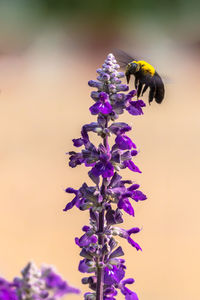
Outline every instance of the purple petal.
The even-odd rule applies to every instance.
[[[136,293],[134,292],[129,293],[131,294],[127,294],[126,293],[125,300],[139,300],[139,299]]]
[[[109,130],[113,133],[117,135],[122,134],[126,132],[131,130],[131,128],[128,124],[121,122],[116,123],[118,122],[114,123],[109,127]]]
[[[90,230],[90,227],[86,225],[85,224],[82,228],[82,231],[87,232]]]
[[[86,265],[85,260],[86,259],[84,259],[80,261],[79,264],[78,270],[82,273],[87,273],[88,272],[88,268],[90,268]]]
[[[127,230],[128,235],[130,236],[132,234],[138,233],[140,230],[141,229],[137,227],[133,227],[135,228],[131,228],[130,230]]]
[[[63,210],[63,211],[67,211],[71,209],[75,204],[76,206],[76,202],[80,199],[76,196],[71,202],[69,202]]]
[[[112,107],[110,103],[106,101],[105,103],[101,103],[99,107],[99,111],[103,114],[108,114],[112,112]]]
[[[103,103],[99,101],[97,102],[89,108],[90,111],[92,115],[95,115],[101,112],[103,114],[108,114],[112,112],[112,108],[111,104],[107,101],[104,103]]]
[[[120,283],[120,282],[123,278],[125,274],[125,272],[123,268],[122,267],[118,267],[114,265],[112,268],[113,269],[110,269],[107,267],[104,268],[104,282],[106,285],[110,285],[110,286],[114,284]]]
[[[126,95],[126,99],[130,99],[134,97],[137,93],[137,91],[136,90],[132,90]]]
[[[135,172],[142,173],[136,165],[130,160],[126,161],[124,161],[124,166],[129,168],[130,170]]]
[[[102,177],[105,178],[112,177],[114,173],[114,169],[113,165],[109,162],[105,165],[105,168],[103,172],[102,173]]]
[[[136,150],[132,150],[131,153],[132,156],[136,156],[138,153],[138,151]]]
[[[104,92],[100,92],[99,95],[99,97],[100,101],[105,102],[107,99],[108,101],[109,95],[108,94]]]
[[[129,191],[133,191],[139,188],[141,186],[138,184],[135,184],[131,185],[128,189]]]
[[[99,107],[101,106],[101,102],[96,102],[96,103],[92,105],[89,109],[92,115],[97,115],[100,111]]]
[[[147,199],[146,195],[142,193],[143,192],[136,190],[138,191],[133,191],[132,197],[130,197],[136,201],[143,201]]]
[[[135,247],[137,251],[140,250],[142,251],[141,246],[140,248],[139,244],[134,241],[129,237],[127,238],[129,239],[127,239],[130,244],[134,247]]]
[[[83,145],[84,144],[84,140],[81,138],[77,138],[79,139],[74,139],[72,140],[75,147],[79,147]]]
[[[142,108],[140,108],[146,106],[144,102],[142,100],[138,100],[136,101],[130,101],[129,106],[126,108],[129,113],[133,115],[139,115],[143,114]]]
[[[70,187],[66,189],[65,192],[70,193],[74,193],[76,195],[77,194],[77,190],[74,189]]]
[[[136,148],[136,146],[128,136],[124,135],[118,135],[115,140],[116,143],[121,150],[126,150],[134,148]]]
[[[101,176],[105,178],[113,176],[114,172],[114,168],[110,162],[108,162],[105,164],[101,162],[98,163],[93,167],[91,171],[93,175],[99,177],[97,176],[103,175]]]
[[[134,210],[131,204],[127,198],[123,199],[120,199],[118,203],[118,208],[121,209],[122,209],[130,215],[134,216]]]

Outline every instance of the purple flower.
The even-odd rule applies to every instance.
[[[79,200],[78,191],[72,188],[67,188],[65,191],[68,193],[74,193],[75,195],[75,196],[71,202],[69,202],[63,210],[64,211],[70,210],[73,206],[77,204]]]
[[[109,127],[110,132],[111,132],[117,135],[124,134],[126,132],[131,130],[131,128],[128,124],[121,122],[116,123],[118,122],[114,123]]]
[[[142,100],[138,100],[136,101],[130,101],[127,107],[126,108],[128,112],[132,115],[139,115],[143,114],[142,107],[145,107],[146,106],[144,102]]]
[[[126,287],[126,284],[130,284],[134,283],[134,280],[132,278],[128,278],[130,279],[123,280],[120,284],[122,294],[125,295],[125,299],[128,300],[139,300],[137,294]]]
[[[21,271],[22,277],[18,277],[14,278],[13,283],[9,284],[11,296],[7,298],[3,298],[1,291],[1,286],[0,289],[0,299],[5,300],[20,300],[24,299],[43,300],[43,299],[50,300],[57,300],[66,294],[73,293],[78,294],[81,292],[75,288],[68,285],[67,282],[50,267],[44,266],[39,270],[36,265],[32,262],[31,262],[26,265],[26,267]]]
[[[84,144],[84,140],[81,138],[77,138],[79,139],[73,139],[73,143],[75,147],[80,147]]]
[[[112,286],[113,284],[117,284],[123,279],[125,275],[124,266],[121,266],[121,265],[118,267],[114,265],[110,268],[106,267],[104,269],[104,284]]]
[[[108,94],[104,92],[101,92],[99,95],[99,99],[95,104],[90,107],[90,110],[91,114],[95,115],[100,113],[104,114],[108,114],[112,112],[112,107],[108,100],[109,100]]]
[[[130,215],[134,216],[134,210],[128,198],[121,198],[118,203],[118,208],[121,209],[122,209]]]
[[[94,268],[91,268],[91,264],[89,259],[84,259],[80,261],[79,264],[78,270],[82,273],[92,273],[94,272]]]
[[[136,243],[131,237],[130,238],[131,234],[135,234],[139,232],[141,230],[137,227],[131,228],[130,230],[126,230],[118,227],[113,227],[113,229],[112,230],[115,235],[119,235],[120,237],[125,238],[138,252],[138,250],[142,250],[138,243]]]
[[[70,159],[69,164],[69,166],[73,168],[77,166],[77,165],[81,165],[84,161],[84,160],[81,153],[77,153],[73,151],[72,151],[68,153],[70,156],[69,161]]]
[[[80,239],[76,239],[76,244],[80,247],[85,247],[91,244],[93,244],[97,243],[97,237],[95,235],[91,235],[91,237],[89,234],[85,233]]]
[[[13,284],[10,283],[5,280],[6,279],[0,278],[0,300],[18,300],[17,293],[16,294],[16,290],[13,285]]]
[[[125,162],[123,163],[125,167],[128,167],[131,171],[135,172],[142,173],[138,167],[132,162],[134,161],[128,160],[127,161],[123,161]]]
[[[69,286],[67,282],[61,278],[61,276],[56,273],[51,269],[44,269],[43,271],[46,288],[53,291],[53,296],[57,298],[57,297],[61,297],[66,294],[72,293],[79,294],[80,292],[79,290],[73,287]]]
[[[139,185],[138,184],[134,184],[128,188],[128,191],[132,192],[131,198],[135,200],[136,202],[145,200],[147,199],[146,195],[144,195],[141,191],[137,190],[139,187]]]
[[[93,167],[91,171],[92,173],[95,177],[99,177],[101,174],[103,178],[105,178],[112,177],[114,173],[114,169],[113,165],[109,162],[108,162],[103,161],[99,162]]]
[[[124,135],[117,135],[116,139],[115,140],[116,144],[118,145],[119,149],[124,150],[135,148],[136,148],[136,146],[128,136]]]

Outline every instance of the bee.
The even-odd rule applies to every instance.
[[[116,53],[116,57],[117,61],[121,67],[125,68],[125,75],[127,80],[127,84],[129,84],[131,75],[134,75],[135,79],[135,87],[137,90],[137,97],[139,97],[145,93],[148,88],[149,88],[149,105],[155,99],[156,102],[160,104],[163,100],[164,99],[165,91],[164,84],[160,76],[156,71],[154,67],[145,61],[143,60],[137,60],[132,57],[124,52],[120,50],[119,52],[119,49]]]

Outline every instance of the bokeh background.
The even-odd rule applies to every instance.
[[[199,185],[200,159],[200,101],[199,96],[200,74],[200,2],[191,0],[157,1],[150,0],[136,1],[94,1],[18,0],[12,1],[0,0],[0,137],[1,141],[0,154],[1,163],[0,174],[1,187],[0,232],[1,239],[0,256],[0,275],[12,280],[29,260],[34,260],[38,265],[42,263],[53,264],[62,275],[73,285],[85,291],[80,282],[81,276],[77,270],[79,259],[79,249],[74,244],[74,237],[81,235],[81,227],[88,223],[88,215],[75,209],[65,214],[62,210],[70,199],[63,190],[68,186],[79,187],[87,178],[87,173],[84,167],[69,169],[65,153],[73,148],[71,139],[79,137],[81,126],[95,119],[87,111],[92,102],[90,95],[91,89],[87,85],[87,81],[96,77],[96,68],[101,66],[107,54],[117,47],[152,63],[163,77],[166,85],[166,98],[161,106],[154,103],[144,109],[145,113],[142,117],[133,117],[127,114],[120,119],[133,125],[131,136],[141,151],[136,161],[144,173],[137,175],[123,171],[124,176],[140,183],[143,191],[147,194],[149,200],[135,205],[136,218],[126,217],[126,228],[137,226],[144,228],[134,239],[142,245],[143,251],[139,253],[122,240],[128,267],[126,275],[136,278],[134,286],[141,300],[199,300],[200,254]],[[82,299],[84,296],[69,296],[68,299]]]

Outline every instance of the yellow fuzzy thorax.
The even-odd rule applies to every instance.
[[[152,76],[155,74],[155,70],[153,66],[146,62],[142,60],[138,61],[133,61],[133,62],[138,64],[143,71],[144,75],[147,75],[148,74]]]

